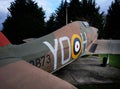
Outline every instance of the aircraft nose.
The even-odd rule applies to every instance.
[[[98,30],[98,29],[94,27],[93,28],[94,32],[96,32],[97,34]]]
[[[92,29],[95,35],[94,35],[96,39],[98,37],[99,31],[97,28],[93,27],[92,28]]]
[[[98,30],[98,29],[93,27],[93,31],[96,33],[100,32]]]

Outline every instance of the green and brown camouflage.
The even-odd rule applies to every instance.
[[[97,32],[96,28],[91,27],[84,24],[85,22],[76,21],[76,22],[71,23],[61,28],[54,32],[42,37],[26,43],[18,45],[14,45],[10,44],[4,47],[0,47],[0,58],[20,58],[32,64],[49,72],[53,72],[68,64],[76,59],[81,56],[85,54],[85,51],[88,46],[92,43],[93,43],[93,41],[97,39]],[[79,46],[77,51],[76,54],[74,54],[75,50],[75,45]],[[79,43],[75,44],[75,39],[79,40],[77,42]],[[5,64],[10,62],[8,60],[7,61],[6,59]],[[2,61],[0,65],[3,65],[4,63]],[[2,52],[5,51],[4,53]]]
[[[120,54],[119,47],[120,41],[116,42],[115,40],[114,42],[110,41],[105,42],[100,40],[98,41],[97,39],[98,35],[97,33],[98,29],[90,26],[87,22],[83,21],[76,21],[71,23],[70,23],[54,32],[44,36],[37,39],[35,39],[19,45],[14,45],[9,42],[1,32],[0,33],[0,78],[3,82],[0,84],[0,88],[5,89],[10,89],[8,88],[15,89],[39,89],[37,88],[44,89],[50,89],[48,88],[57,89],[76,89],[76,88],[68,83],[53,76],[46,72],[50,72],[51,73],[56,71],[68,64],[72,62],[82,56],[87,54],[96,54],[103,53],[108,54],[106,53],[113,54]],[[110,46],[114,50],[109,50]],[[110,45],[110,43],[114,44],[114,46]],[[115,44],[116,45],[118,46],[116,48]],[[104,48],[102,50],[101,46],[102,47]],[[43,70],[48,71],[44,72]]]

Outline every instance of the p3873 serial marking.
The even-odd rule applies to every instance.
[[[39,67],[45,66],[46,63],[49,64],[51,63],[50,55],[45,55],[47,56],[43,56],[39,58],[37,58],[35,59],[30,61],[29,63],[34,64],[32,65],[36,65],[34,66],[41,68]]]
[[[31,60],[30,63],[40,68],[40,67],[45,66],[45,63],[50,64],[53,59],[54,63],[53,67],[55,71],[57,69],[58,61],[57,62],[58,54],[57,56],[58,52],[58,47],[60,44],[61,56],[61,64],[63,65],[70,61],[70,59],[75,59],[82,55],[82,53],[83,55],[86,47],[87,41],[86,33],[84,32],[85,33],[80,33],[80,35],[78,34],[73,34],[71,38],[70,38],[66,36],[61,37],[58,39],[54,39],[54,45],[50,45],[52,44],[47,41],[44,41],[43,44],[45,44],[49,49],[53,56],[53,58],[51,61],[50,55],[43,56],[39,58],[34,59],[36,60]],[[63,42],[67,42],[68,48],[69,49],[67,49],[69,53],[68,54],[68,58],[65,59],[65,52],[64,54],[65,50],[64,48]]]

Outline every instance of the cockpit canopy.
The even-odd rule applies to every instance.
[[[89,23],[86,21],[82,21],[82,23],[86,28],[90,27]]]

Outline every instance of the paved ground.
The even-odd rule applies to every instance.
[[[90,56],[92,57],[82,58],[81,58],[72,63],[65,67],[60,70],[53,75],[55,75],[75,85],[82,84],[101,84],[106,83],[104,84],[109,83],[120,83],[120,69],[115,68],[108,65],[107,67],[101,67],[100,64],[102,63],[99,58],[100,57]]]

